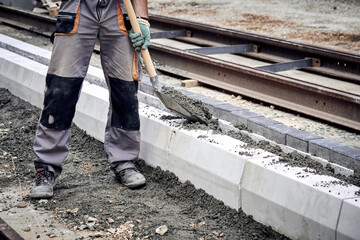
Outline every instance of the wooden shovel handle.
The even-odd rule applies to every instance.
[[[140,33],[141,35],[141,30],[138,23],[133,7],[130,0],[123,0],[130,22],[134,32],[136,33]],[[149,77],[154,77],[157,75],[155,69],[150,55],[148,49],[145,50],[141,49],[141,54],[145,63],[146,68],[149,75]]]

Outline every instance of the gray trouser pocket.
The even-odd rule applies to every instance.
[[[51,35],[50,39],[51,43],[54,43],[54,37],[58,35],[70,35],[74,34],[77,30],[78,26],[78,19],[80,15],[79,12],[79,6],[80,0],[73,0],[71,1],[62,1],[58,15],[56,24],[56,28],[55,32]]]
[[[59,13],[57,19],[56,25],[56,29],[55,33],[64,33],[66,34],[71,32],[74,28],[76,16],[76,13],[60,12]]]

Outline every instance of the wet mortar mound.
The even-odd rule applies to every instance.
[[[171,87],[166,87],[164,85],[161,89],[161,93],[169,97],[175,102],[185,109],[193,116],[197,118],[202,122],[200,123],[206,124],[210,123],[212,118],[212,114],[210,113],[208,108],[206,108],[200,100],[196,100],[186,97],[185,95]]]
[[[36,209],[48,211],[56,216],[57,220],[73,231],[88,231],[97,235],[102,239],[134,239],[148,236],[148,239],[274,239],[287,239],[286,237],[253,220],[251,216],[247,216],[241,211],[235,211],[201,190],[197,189],[189,182],[181,183],[173,173],[148,166],[142,160],[136,164],[147,179],[146,187],[136,190],[129,190],[117,182],[109,169],[102,143],[89,136],[77,127],[73,125],[69,156],[64,163],[64,168],[54,192],[54,198],[47,200],[31,200],[26,195],[24,200],[33,203]],[[0,160],[0,173],[6,172],[11,174],[6,176],[0,175],[0,188],[19,186],[19,181],[23,189],[30,189],[35,173],[33,162],[35,156],[32,150],[32,146],[40,110],[18,98],[13,96],[6,90],[0,89],[0,137],[0,149],[6,153]],[[155,229],[162,225],[166,225],[168,230],[163,237],[155,233]],[[41,233],[40,237],[46,237],[49,230],[45,233]],[[16,170],[14,174],[13,163]]]
[[[218,119],[213,118],[209,120],[206,124],[199,122],[183,121],[185,122],[171,122],[171,120],[183,119],[181,117],[170,115],[165,114],[165,115],[160,116],[160,119],[164,121],[168,121],[170,122],[170,126],[172,126],[188,130],[201,130],[208,131],[213,130],[213,133],[222,133],[222,131],[219,125]]]

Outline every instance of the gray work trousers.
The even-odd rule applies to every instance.
[[[125,26],[120,0],[68,0],[62,2],[57,20],[52,55],[46,79],[46,85],[43,110],[37,128],[34,144],[34,151],[37,156],[35,167],[46,167],[57,176],[61,173],[63,160],[68,156],[71,125],[83,80],[86,74],[97,37],[99,38],[101,47],[100,53],[102,66],[109,91],[110,104],[106,129],[104,146],[107,154],[109,163],[113,170],[117,171],[134,166],[134,162],[138,157],[140,146],[140,128],[137,93],[141,70],[139,54],[135,52],[128,35],[128,30]]]

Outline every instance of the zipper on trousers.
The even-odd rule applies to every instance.
[[[66,15],[58,15],[57,18],[68,19],[72,19],[73,17],[74,16]]]
[[[100,7],[102,0],[98,0],[97,7],[96,5],[97,18],[98,16],[98,21],[100,21],[101,14],[100,11]]]

